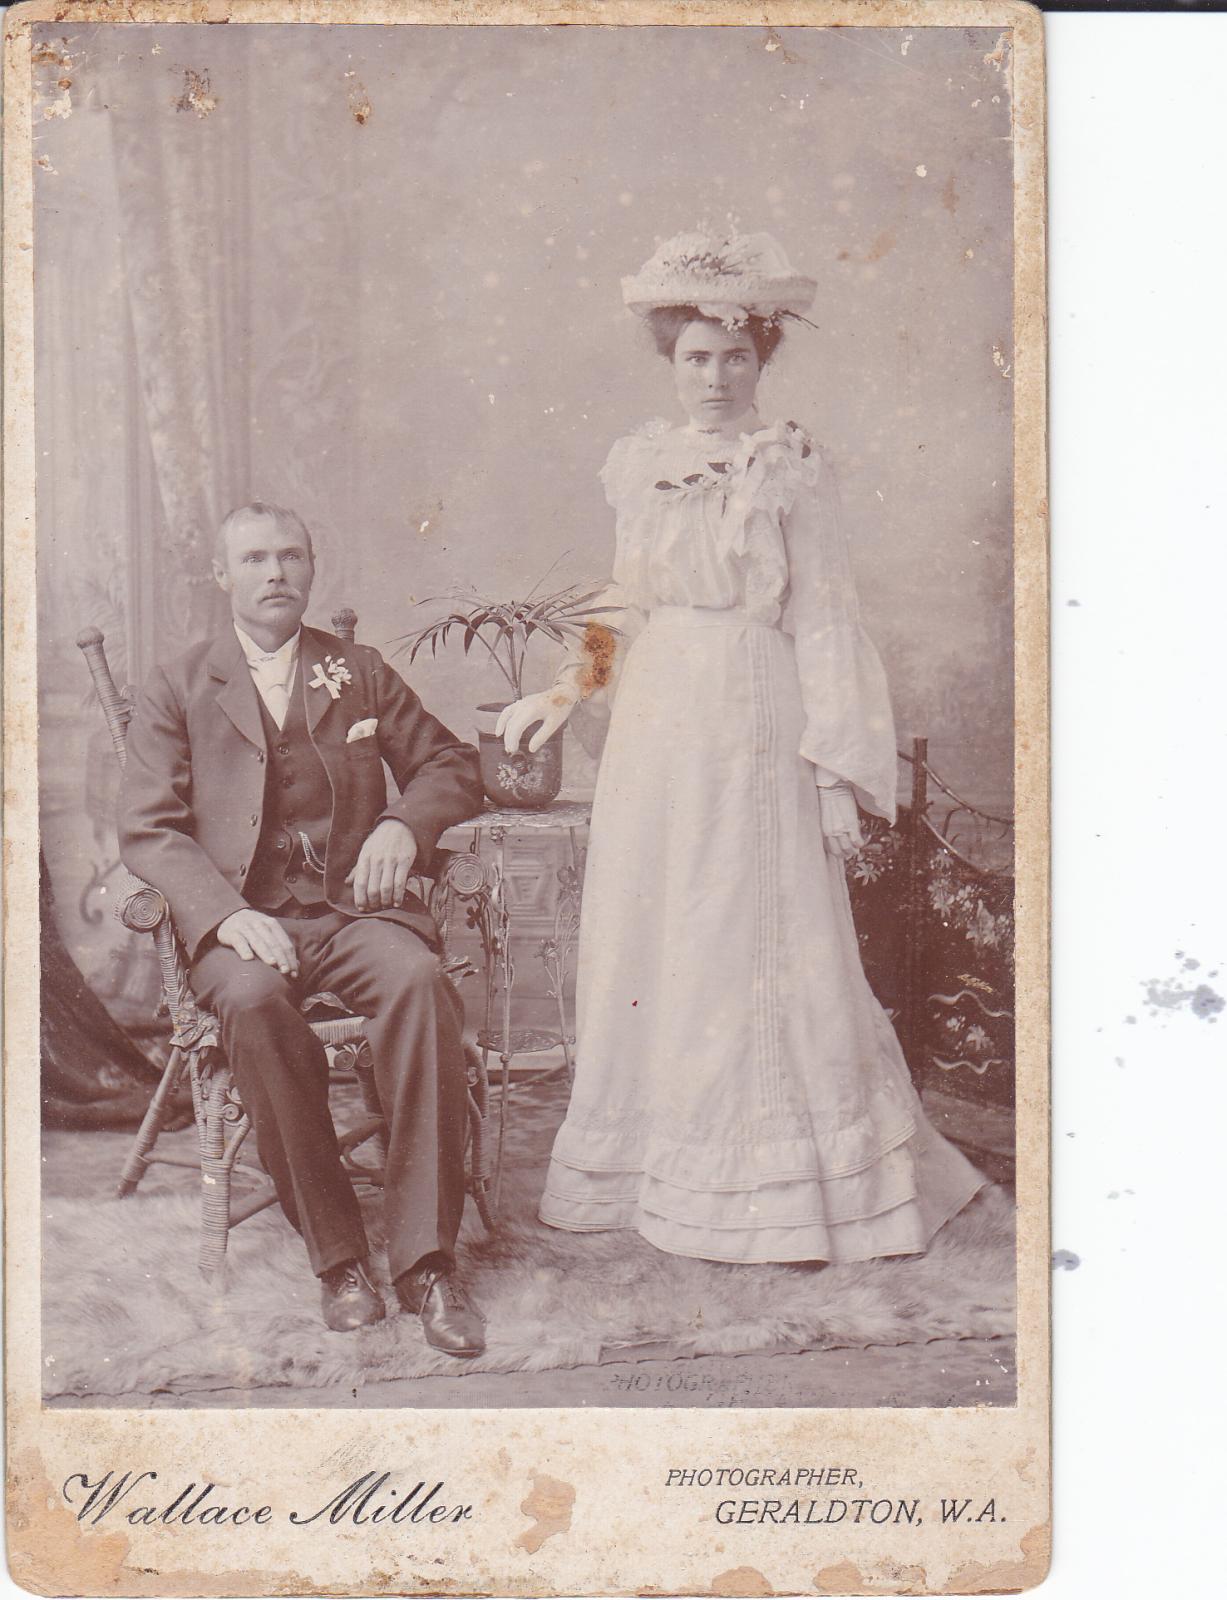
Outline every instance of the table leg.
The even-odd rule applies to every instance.
[[[488,1060],[497,978],[507,941],[504,898],[499,870],[481,858],[482,829],[473,829],[468,855],[453,856],[435,885],[430,904],[444,941],[444,957],[448,957],[447,930],[454,905],[465,906],[468,925],[477,931],[482,951],[484,994],[483,1018],[479,1029],[481,1065],[479,1097],[470,1096],[470,1113],[483,1124],[488,1108]],[[494,1224],[486,1189],[486,1170],[479,1125],[470,1154],[474,1197],[484,1224],[491,1229]],[[446,961],[445,972],[458,965],[468,968],[464,975],[475,970],[465,957],[457,961]]]
[[[512,997],[515,975],[510,939],[510,915],[507,903],[506,884],[507,828],[495,827],[490,830],[491,841],[498,848],[497,862],[494,867],[495,881],[492,898],[494,911],[493,928],[497,965],[491,969],[492,982],[496,973],[501,979],[502,986],[500,1039],[499,1118],[495,1155],[493,1199],[496,1213],[500,1207],[504,1150],[511,1096],[510,1066],[513,1055],[511,1033]]]
[[[507,839],[518,827],[499,818],[471,829],[471,853],[480,857],[483,841],[494,847],[493,856],[487,863],[486,883],[480,896],[479,924],[486,970],[486,995],[480,1045],[483,1075],[488,1073],[490,1055],[498,1055],[499,1120],[492,1167],[491,1200],[496,1213],[501,1203],[502,1172],[513,1088],[509,1069],[516,1054],[516,1033],[512,1025],[516,972],[511,945],[511,916],[508,902]],[[540,942],[539,953],[550,981],[549,993],[557,1005],[558,1033],[569,1081],[573,1079],[575,1066],[566,1014],[565,985],[568,967],[577,945],[585,847],[580,844],[579,825],[565,824],[569,854],[567,862],[558,872],[560,890],[553,920],[552,937]],[[500,1003],[496,1012],[496,992],[501,984]],[[541,1048],[540,1042],[533,1040],[529,1048]],[[552,1068],[542,1076],[549,1077],[557,1068]]]

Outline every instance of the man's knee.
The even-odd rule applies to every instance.
[[[258,959],[243,960],[230,950],[215,950],[201,964],[198,985],[204,1003],[224,1021],[232,1020],[255,1011],[285,1006],[295,1009],[290,985],[281,973]]]
[[[413,987],[429,987],[443,979],[442,963],[439,955],[422,941],[411,935],[413,942],[412,947],[401,949],[400,956],[406,981]]]
[[[428,992],[443,978],[439,956],[412,930],[388,921],[377,922],[373,920],[364,926],[365,944],[363,956],[369,971],[375,976],[381,990],[391,997],[401,998]]]

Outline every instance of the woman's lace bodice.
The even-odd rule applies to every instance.
[[[730,441],[657,419],[615,442],[600,476],[617,519],[613,583],[602,602],[624,607],[623,640],[631,640],[653,608],[662,605],[744,609],[755,621],[780,625],[793,636],[807,723],[799,753],[816,767],[852,783],[864,808],[893,820],[896,782],[895,732],[885,677],[876,649],[862,630],[835,480],[827,459],[803,429],[793,422],[774,423]]]
[[[814,494],[821,466],[809,438],[793,423],[777,424],[732,441],[655,421],[616,442],[602,472],[607,498],[617,513],[617,545],[613,576],[629,602],[647,611],[655,604],[745,608],[757,621],[779,621],[789,586],[789,567],[781,520],[800,494]]]

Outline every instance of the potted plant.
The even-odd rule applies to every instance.
[[[562,729],[552,736],[535,754],[527,751],[528,735],[515,755],[509,755],[494,731],[500,711],[524,695],[523,678],[528,648],[535,634],[559,645],[587,640],[590,629],[619,630],[596,620],[620,608],[592,605],[602,591],[572,585],[538,594],[543,578],[524,598],[505,601],[458,594],[438,596],[418,603],[424,606],[446,603],[449,611],[398,642],[400,650],[408,649],[410,662],[429,645],[432,656],[455,635],[461,638],[465,656],[478,642],[498,667],[511,692],[507,700],[479,705],[476,709],[483,784],[487,795],[496,805],[524,808],[544,806],[556,797],[562,785]]]

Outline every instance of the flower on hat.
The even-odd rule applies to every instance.
[[[794,271],[779,243],[766,232],[720,235],[697,231],[682,233],[662,243],[636,275],[622,279],[623,298],[629,308],[641,315],[664,306],[693,305],[703,314],[734,328],[752,315],[770,319],[783,314],[800,315],[811,307],[817,288],[816,281]]]

